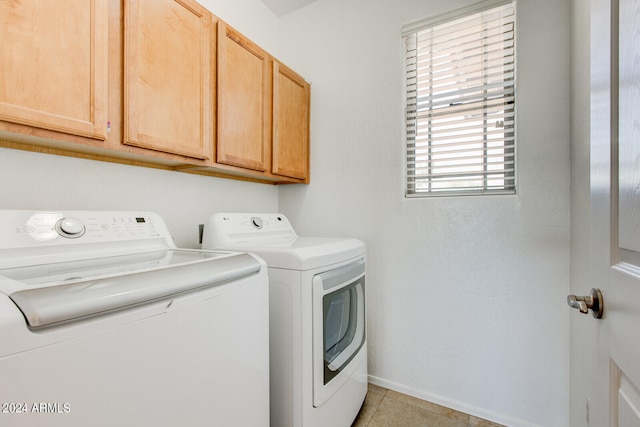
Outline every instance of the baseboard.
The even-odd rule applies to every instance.
[[[369,375],[367,380],[372,384],[427,401],[458,411],[510,427],[540,427],[535,424],[518,419],[510,417],[450,399],[434,394],[415,389],[371,375]]]

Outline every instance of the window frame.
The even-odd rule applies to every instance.
[[[424,198],[448,196],[495,195],[513,195],[517,192],[516,158],[516,97],[517,57],[516,34],[516,0],[487,0],[437,16],[410,23],[402,27],[402,35],[404,51],[404,101],[405,105],[404,126],[404,181],[406,198]],[[505,6],[513,8],[512,39],[499,39],[499,43],[511,40],[511,47],[506,44],[499,51],[503,54],[500,58],[511,61],[493,68],[478,68],[476,72],[483,83],[474,87],[472,91],[483,93],[478,107],[467,110],[481,115],[482,121],[480,125],[473,123],[465,117],[463,124],[471,124],[478,134],[482,133],[482,146],[479,140],[472,141],[478,146],[472,151],[483,153],[469,156],[464,160],[459,160],[454,166],[464,169],[467,161],[471,159],[478,162],[466,168],[474,166],[476,170],[446,174],[432,172],[435,164],[444,169],[453,161],[442,157],[433,161],[438,144],[433,134],[431,126],[434,111],[455,115],[448,110],[455,110],[459,104],[463,109],[473,103],[466,104],[453,102],[446,106],[439,105],[437,110],[433,109],[434,92],[429,85],[429,94],[427,103],[419,104],[417,87],[420,83],[433,84],[432,76],[418,81],[418,59],[423,59],[423,54],[408,55],[411,50],[419,50],[419,46],[412,49],[408,44],[416,41],[422,31],[436,32],[441,26],[471,18],[475,15],[480,15]],[[496,146],[488,147],[486,142],[490,127],[486,119],[491,103],[496,101],[494,112],[503,104],[501,119],[493,126],[498,129],[498,123],[502,123],[502,131],[493,132],[501,135]],[[487,81],[490,71],[500,70],[500,82],[492,85],[505,90],[505,95],[500,96],[488,95],[486,88],[492,87]],[[455,81],[452,90],[434,95],[443,99],[446,105],[448,96],[464,93],[469,89],[461,89],[463,83]],[[483,183],[475,186],[455,186],[456,177],[462,177],[470,182]],[[484,49],[487,29],[483,27],[479,33],[478,48]],[[418,138],[419,123],[427,127],[427,137]],[[497,174],[501,177],[492,180],[503,183],[497,188],[490,188],[491,176]],[[422,45],[431,45],[436,37],[432,33]],[[418,181],[426,182],[421,189],[417,188]],[[440,182],[445,182],[446,186],[434,189]],[[456,149],[472,142],[466,142],[457,144]],[[419,147],[428,154],[416,154]],[[459,126],[448,132],[457,133]],[[416,89],[411,90],[413,78]],[[482,49],[482,62],[486,60]],[[510,55],[504,53],[512,48]],[[486,25],[484,21],[476,26]],[[415,76],[411,77],[411,71],[415,72]],[[429,171],[419,173],[420,169]],[[494,154],[488,154],[491,148]],[[423,117],[418,117],[421,110]],[[456,76],[453,81],[461,79]],[[498,161],[492,163],[491,158]],[[496,169],[496,164],[502,167]],[[416,95],[411,99],[410,94]],[[409,63],[413,59],[415,64]],[[450,61],[446,64],[454,64]]]

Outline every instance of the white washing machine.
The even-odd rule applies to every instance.
[[[0,211],[0,426],[58,426],[62,427],[111,426],[269,426],[268,285],[266,264],[255,256],[231,252],[176,249],[163,220],[155,214],[140,212],[64,212]]]
[[[220,213],[212,215],[204,226],[202,248],[207,249],[221,249],[251,252],[264,259],[268,265],[270,289],[270,329],[271,427],[349,427],[356,417],[363,403],[367,390],[367,353],[365,287],[365,244],[357,239],[299,237],[283,214]]]

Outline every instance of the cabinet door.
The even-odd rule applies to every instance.
[[[273,136],[272,173],[278,175],[304,180],[308,180],[309,162],[309,116],[310,86],[303,78],[282,64],[273,61]]]
[[[271,78],[268,54],[259,47],[220,21],[218,27],[218,117],[217,162],[223,164],[261,171],[267,171],[270,154],[271,104]]]
[[[195,1],[187,0],[126,0],[125,5],[125,21],[124,144],[200,159],[208,159],[213,153],[212,113],[212,50],[215,46],[212,42],[212,15]]]
[[[103,140],[107,138],[107,98],[108,12],[106,0],[64,0],[48,1],[14,0],[0,2],[0,120]]]

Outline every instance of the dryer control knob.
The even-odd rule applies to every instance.
[[[252,217],[251,220],[252,224],[257,228],[260,229],[263,227],[263,223],[260,217]]]
[[[57,222],[56,226],[56,230],[61,236],[71,238],[77,238],[83,235],[85,231],[85,227],[81,220],[74,218],[63,218]]]

